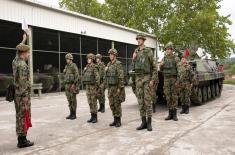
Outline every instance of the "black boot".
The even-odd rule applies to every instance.
[[[189,105],[185,105],[185,114],[188,114],[189,112]]]
[[[185,107],[187,106],[183,105],[182,106],[182,111],[181,109],[180,114],[184,114],[185,112]]]
[[[76,110],[75,112],[73,109],[72,114],[70,118],[72,120],[76,119]]]
[[[101,112],[102,108],[102,104],[99,104],[99,107],[98,112]]]
[[[154,114],[156,111],[156,104],[154,103],[152,104],[153,112]]]
[[[150,117],[148,117],[147,124],[147,129],[148,131],[152,131],[152,124],[151,126],[152,118]]]
[[[177,114],[177,109],[174,109],[173,112],[173,119],[174,121],[178,121]]]
[[[66,119],[70,119],[72,114],[72,111],[70,109],[70,113],[66,118]]]
[[[93,119],[93,114],[91,112],[91,117],[88,121],[87,119],[87,122],[90,123],[92,122],[94,118]]]
[[[135,129],[137,130],[142,130],[147,128],[146,117],[142,117],[142,122],[140,126]]]
[[[172,110],[169,110],[169,114],[168,115],[165,119],[165,120],[169,120],[173,119],[173,114]]]
[[[105,111],[105,104],[103,102],[101,105],[101,113],[104,113]]]
[[[92,123],[97,123],[98,119],[97,121],[97,114],[93,114],[93,118]]]
[[[34,143],[29,141],[29,140],[26,139],[26,136],[18,136],[18,142],[17,147],[20,148],[29,147],[34,145]]]
[[[108,125],[111,126],[116,126],[117,118],[118,117],[114,117],[114,119],[112,123]]]
[[[116,117],[117,120],[116,123],[115,127],[120,127],[121,125],[121,117]]]

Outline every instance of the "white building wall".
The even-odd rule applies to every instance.
[[[0,0],[0,19],[15,22],[21,23],[24,17],[29,25],[41,27],[46,28],[73,33],[80,34],[85,31],[87,36],[91,36],[99,38],[127,43],[132,44],[136,44],[135,36],[138,31],[133,29],[128,28],[115,24],[107,22],[97,19],[83,15],[48,6],[42,5],[38,3],[32,2],[29,0]],[[146,46],[153,48],[156,48],[156,40],[153,35],[147,34]]]

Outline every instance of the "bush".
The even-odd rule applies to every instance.
[[[235,85],[235,80],[224,80],[224,84],[231,84]]]

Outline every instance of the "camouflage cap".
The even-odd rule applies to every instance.
[[[173,43],[172,42],[168,42],[165,47],[165,50],[171,48],[169,49],[173,49]]]
[[[117,50],[113,48],[109,50],[108,53],[109,54],[113,54],[117,56],[118,54]]]
[[[136,40],[141,39],[146,40],[146,35],[142,33],[138,33],[136,37]]]
[[[89,58],[93,60],[95,60],[95,55],[91,53],[90,52],[87,56],[87,60]]]
[[[21,43],[17,45],[16,48],[19,52],[28,52],[30,50],[30,46],[26,45],[22,43]]]
[[[67,53],[65,57],[65,59],[68,59],[73,60],[73,55],[71,53]]]
[[[102,59],[102,55],[100,54],[96,54],[96,58]]]

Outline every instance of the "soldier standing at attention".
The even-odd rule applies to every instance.
[[[186,59],[183,57],[178,65],[178,75],[180,90],[179,88],[179,93],[180,101],[182,106],[182,110],[181,110],[180,114],[188,114],[189,112],[190,101],[191,91],[193,84],[194,76],[192,68],[188,63]]]
[[[117,54],[118,54],[116,49],[110,49],[108,53],[109,55],[110,61],[107,65],[106,72],[106,81],[108,89],[108,95],[110,107],[111,111],[112,109],[112,114],[114,118],[114,121],[109,125],[111,126],[120,127],[121,125],[121,120],[122,112],[121,103],[125,101],[125,97],[124,80],[124,72],[123,67],[120,61],[117,60]]]
[[[100,79],[100,83],[98,91],[98,96],[97,96],[99,103],[100,106],[99,107],[98,112],[104,113],[105,111],[105,65],[102,61],[101,62],[102,58],[101,54],[97,54],[96,57],[96,63],[98,68]]]
[[[29,46],[22,43],[16,46],[17,52],[16,58],[15,58],[12,63],[13,75],[15,90],[15,99],[14,97],[16,116],[16,133],[18,137],[18,142],[17,147],[21,148],[28,147],[29,147],[35,144],[26,139],[27,133],[29,127],[32,127],[31,120],[31,109],[30,94],[31,90],[30,81],[29,68],[26,62],[28,60],[30,47]]]
[[[70,119],[72,120],[76,119],[76,115],[77,103],[76,95],[79,93],[80,77],[78,69],[76,64],[74,63],[73,62],[73,56],[71,53],[67,53],[65,57],[67,65],[65,66],[64,73],[65,91],[66,95],[69,105],[70,112],[69,116],[66,117],[66,119]]]
[[[141,124],[137,129],[138,130],[142,130],[147,128],[148,131],[152,131],[152,124],[151,126],[152,118],[151,120],[152,114],[152,98],[153,100],[152,94],[152,90],[158,82],[157,67],[152,50],[149,48],[145,47],[144,43],[147,37],[143,34],[138,34],[136,38],[138,42],[138,47],[133,54],[133,69],[135,73],[136,93],[137,99],[138,99],[140,115],[142,119],[142,123]],[[146,118],[147,116],[147,120],[146,122]]]
[[[100,81],[100,79],[98,71],[96,64],[94,64],[95,59],[95,55],[91,53],[87,55],[87,65],[84,69],[83,74],[83,82],[86,86],[86,93],[88,101],[88,103],[90,108],[91,118],[86,122],[91,123],[95,123],[98,121],[97,118],[97,91]]]
[[[164,76],[164,93],[166,97],[167,102],[167,106],[169,110],[169,114],[168,117],[165,118],[165,120],[169,120],[173,119],[174,121],[178,121],[177,115],[178,97],[178,80],[177,76],[178,72],[177,63],[180,61],[178,57],[174,56],[173,51],[173,44],[170,42],[166,45],[165,50],[166,54],[160,64],[160,68],[163,72]]]

